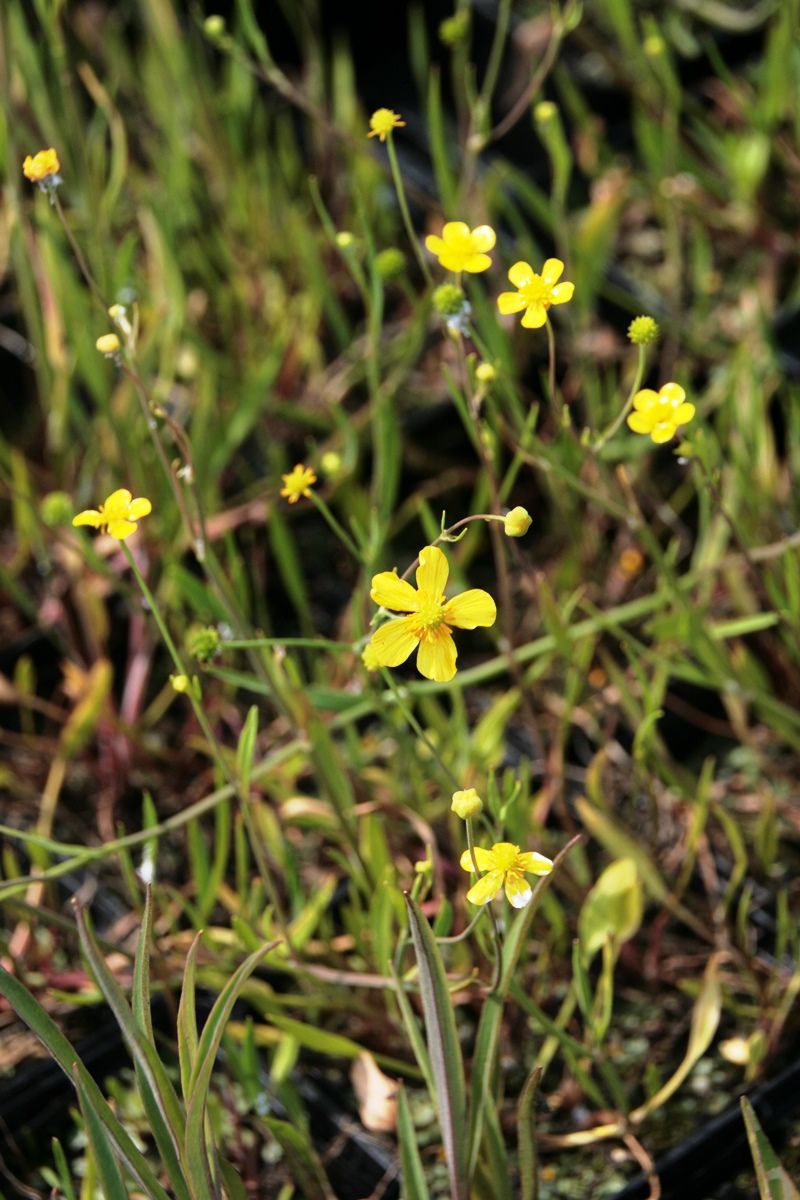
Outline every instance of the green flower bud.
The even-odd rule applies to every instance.
[[[217,629],[212,626],[204,626],[194,625],[187,632],[185,642],[187,652],[194,658],[201,662],[206,662],[213,658],[219,649],[220,637]]]
[[[442,316],[451,317],[460,315],[463,311],[466,300],[463,290],[456,285],[450,283],[441,285],[435,289],[432,299],[435,310]]]
[[[70,524],[74,513],[74,506],[71,497],[63,491],[55,491],[43,496],[40,506],[40,515],[43,522],[49,526],[56,526]]]
[[[651,316],[642,315],[637,317],[630,323],[627,336],[632,343],[638,345],[645,345],[656,341],[660,334],[659,326]]]
[[[403,275],[406,269],[406,255],[398,248],[390,247],[378,253],[375,260],[375,267],[380,278],[385,281],[394,280]]]

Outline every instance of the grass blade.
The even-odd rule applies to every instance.
[[[87,1139],[95,1161],[102,1193],[104,1200],[127,1200],[127,1190],[116,1160],[110,1139],[89,1095],[86,1090],[76,1066],[73,1075],[73,1082],[76,1088],[86,1131]]]
[[[517,1116],[518,1136],[518,1152],[521,1192],[521,1200],[538,1200],[538,1180],[535,1123],[535,1103],[542,1074],[542,1068],[537,1064],[529,1074],[520,1097]]]
[[[195,985],[196,963],[202,933],[198,933],[193,940],[186,962],[178,1013],[178,1026],[177,1030],[182,1094],[186,1103],[188,1103],[191,1076],[197,1060],[198,1037],[196,1017]]]
[[[769,1141],[764,1133],[753,1108],[748,1099],[744,1096],[739,1099],[746,1128],[748,1141],[755,1166],[760,1200],[800,1200],[797,1189],[783,1168]]]
[[[430,1200],[419,1150],[418,1143],[405,1088],[401,1086],[397,1094],[397,1129],[399,1144],[403,1200]]]
[[[435,1087],[434,1097],[449,1171],[452,1200],[466,1200],[468,1193],[466,1178],[466,1148],[465,1133],[466,1103],[462,1055],[442,957],[429,925],[412,898],[406,894],[410,930],[419,969],[420,987],[428,1050]]]

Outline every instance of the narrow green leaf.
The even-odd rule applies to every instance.
[[[760,1200],[800,1200],[797,1189],[782,1166],[763,1130],[752,1106],[747,1098],[743,1096],[739,1100],[746,1127],[748,1141],[755,1166]]]
[[[400,1085],[397,1095],[397,1129],[400,1155],[401,1177],[401,1193],[403,1200],[430,1200],[419,1150],[418,1141],[405,1089]]]
[[[468,1193],[466,1174],[466,1145],[465,1136],[466,1104],[463,1063],[454,1012],[441,953],[427,921],[412,898],[405,893],[411,936],[417,960],[427,1045],[435,1087],[434,1095],[449,1174],[452,1200],[466,1200]]]
[[[181,1084],[184,1101],[188,1103],[190,1078],[196,1064],[198,1041],[195,992],[196,962],[202,933],[199,932],[195,937],[190,948],[185,965],[183,985],[179,1003],[177,1029]]]
[[[217,1054],[227,1020],[244,984],[266,954],[280,943],[274,941],[258,949],[243,962],[221,991],[206,1022],[198,1043],[195,1063],[189,1077],[184,1150],[187,1172],[194,1195],[193,1200],[202,1200],[213,1195],[210,1172],[209,1148],[207,1144],[205,1116],[208,1091]]]
[[[334,1200],[334,1196],[314,1148],[307,1133],[299,1127],[279,1119],[267,1116],[263,1120],[281,1147],[289,1164],[292,1180],[308,1200]]]
[[[51,1143],[54,1161],[61,1191],[63,1192],[65,1200],[76,1200],[71,1174],[65,1153],[58,1138],[53,1136]]]
[[[0,965],[0,993],[6,998],[13,1009],[39,1039],[67,1076],[72,1080],[76,1065],[83,1085],[105,1127],[109,1132],[120,1155],[131,1174],[147,1194],[155,1200],[170,1200],[168,1194],[161,1186],[147,1162],[116,1117],[96,1084],[79,1059],[74,1049],[32,994]]]
[[[256,705],[252,705],[249,710],[238,741],[236,755],[236,769],[242,795],[246,798],[249,797],[252,768],[254,760],[258,730],[258,709]]]
[[[103,1124],[83,1084],[76,1066],[73,1076],[73,1083],[76,1087],[89,1145],[94,1158],[104,1200],[127,1200],[127,1191],[115,1157],[111,1142]]]
[[[135,958],[132,992],[133,1012],[136,1023],[143,1036],[155,1047],[155,1042],[152,1024],[150,993],[150,949],[152,933],[153,913],[152,888],[148,884],[145,894],[145,903]]]
[[[535,1104],[542,1072],[541,1066],[536,1065],[528,1076],[519,1099],[517,1114],[518,1140],[518,1155],[521,1191],[521,1200],[538,1200],[538,1176],[536,1142]]]

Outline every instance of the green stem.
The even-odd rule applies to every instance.
[[[427,263],[422,252],[418,239],[411,220],[404,187],[391,131],[386,142],[392,176],[406,232],[428,287],[432,286],[432,277]]]
[[[489,991],[490,995],[497,991],[500,983],[502,971],[502,944],[496,917],[490,902],[483,906],[488,912],[490,920],[495,948],[495,957],[493,967],[493,975]],[[467,818],[465,823],[468,848],[475,873],[480,877],[482,872],[478,865],[475,850],[471,818]]]
[[[363,563],[363,556],[355,543],[336,518],[325,501],[313,490],[309,493],[313,502],[335,535],[359,563]]]
[[[199,700],[190,686],[186,692],[199,725],[207,741],[218,769],[237,797],[249,836],[252,849],[278,924],[289,951],[294,955],[291,939],[278,892],[262,850],[260,837],[254,823],[248,797],[243,794],[238,780],[230,770],[220,745]],[[155,597],[144,578],[127,543],[122,541],[122,547],[138,585],[153,615],[177,672],[190,678],[187,668],[173,640]]]
[[[454,791],[460,790],[460,783],[450,768],[443,760],[438,749],[430,739],[403,697],[390,672],[386,667],[380,667],[381,674],[394,696],[396,705],[408,724],[425,745],[446,776]]]
[[[638,346],[639,354],[637,368],[629,394],[624,407],[615,419],[601,435],[591,448],[596,455],[616,433],[631,410],[634,398],[640,387],[644,372],[646,361],[646,348],[643,344]]]

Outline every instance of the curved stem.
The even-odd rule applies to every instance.
[[[639,389],[644,373],[646,361],[646,348],[643,344],[638,347],[639,354],[636,372],[626,403],[621,411],[593,445],[592,450],[596,455],[616,433],[631,410],[634,398]]]

